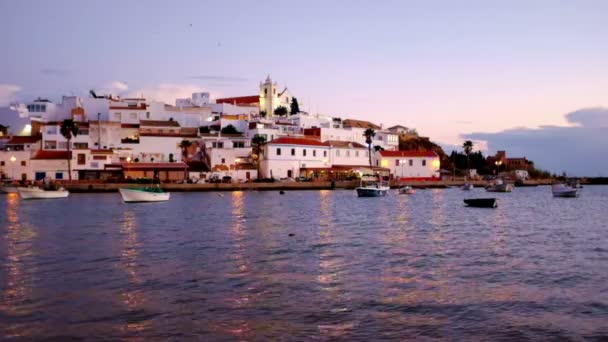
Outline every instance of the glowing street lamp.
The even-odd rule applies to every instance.
[[[131,161],[131,157],[130,156],[126,158],[127,163],[130,163]]]
[[[12,165],[11,166],[11,179],[15,180],[14,179],[14,163],[16,162],[16,158],[15,156],[11,156],[10,159]]]
[[[496,174],[498,174],[499,169],[502,164],[502,160],[497,160],[495,161],[496,169]]]

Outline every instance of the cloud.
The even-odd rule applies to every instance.
[[[0,106],[7,106],[13,101],[16,99],[16,94],[22,90],[21,86],[10,84],[0,84]]]
[[[224,82],[228,83],[243,82],[247,82],[248,80],[247,78],[239,77],[224,76],[204,75],[196,75],[188,77],[191,79],[209,81]]]
[[[155,86],[145,87],[128,92],[126,96],[133,97],[138,97],[143,95],[144,99],[160,101],[170,104],[174,104],[176,98],[187,98],[191,97],[192,93],[209,91],[197,85],[183,84],[176,84],[166,83]],[[221,97],[221,94],[216,92],[210,91],[211,98],[216,98]]]
[[[514,128],[494,133],[477,132],[463,135],[463,139],[473,139],[486,141],[490,150],[506,150],[509,157],[526,157],[534,161],[537,167],[557,173],[565,172],[577,176],[608,176],[608,160],[604,157],[608,148],[608,108],[586,108],[566,114],[565,117],[572,126],[542,126],[538,128]]]
[[[52,68],[48,67],[50,68],[44,68],[40,70],[41,73],[45,75],[52,76],[65,76],[69,74],[70,73],[68,70],[57,68]]]

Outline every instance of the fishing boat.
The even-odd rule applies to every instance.
[[[29,187],[27,188],[23,187],[19,187],[17,190],[19,194],[22,199],[48,199],[67,198],[70,192],[61,187],[57,189],[48,190],[37,187]]]
[[[491,192],[512,192],[513,186],[510,184],[506,183],[501,179],[497,179],[494,183],[489,185],[486,187],[486,191]]]
[[[474,189],[474,185],[470,183],[465,183],[461,188],[462,190],[466,190],[467,191],[472,190]]]
[[[497,206],[497,200],[494,198],[474,198],[470,199],[464,199],[464,203],[468,206],[470,207],[489,208],[496,208]]]
[[[378,179],[378,176],[362,176],[360,186],[355,189],[357,193],[358,197],[377,197],[386,196],[390,188],[387,183],[382,181]]]
[[[164,191],[159,187],[145,187],[147,188],[119,189],[122,198],[125,203],[144,202],[155,202],[168,201],[170,197],[170,193]]]
[[[569,185],[563,184],[553,184],[552,187],[552,193],[554,197],[560,197],[573,198],[578,196],[579,194],[579,189]]]
[[[410,186],[406,186],[408,185],[402,187],[398,189],[399,194],[406,194],[408,195],[415,194],[415,190]]]

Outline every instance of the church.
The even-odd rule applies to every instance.
[[[257,106],[260,108],[260,112],[265,112],[267,118],[272,118],[274,115],[274,110],[281,106],[285,107],[289,112],[290,110],[291,104],[293,97],[287,87],[284,87],[280,92],[276,81],[273,82],[270,76],[268,76],[264,82],[260,82],[259,87],[259,95],[243,96],[238,97],[222,98],[216,99],[216,103],[225,103],[242,106]]]

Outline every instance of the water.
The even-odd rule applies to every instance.
[[[0,197],[0,339],[158,339],[219,341],[312,340],[454,339],[459,340],[579,340],[608,339],[608,186],[587,186],[579,199],[552,199],[549,187],[518,188],[511,194],[491,194],[479,189],[467,193],[458,189],[420,190],[413,196],[392,194],[385,198],[357,198],[353,191],[288,191],[283,197],[276,192],[174,193],[169,203],[123,205],[118,194],[73,194],[66,200],[22,201],[15,195]],[[464,208],[461,200],[466,196],[498,196],[498,209]]]

